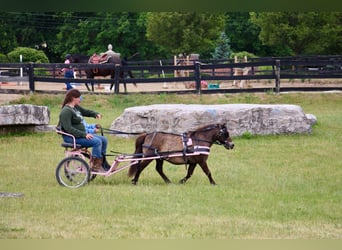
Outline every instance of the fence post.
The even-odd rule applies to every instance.
[[[196,86],[197,94],[200,95],[201,95],[201,82],[200,67],[200,62],[196,61],[195,66],[195,78]]]
[[[276,93],[279,94],[280,92],[280,60],[278,59],[274,62],[276,62],[276,72],[275,70],[276,83],[275,81],[276,87],[275,85],[276,89]]]
[[[29,84],[29,86],[30,92],[34,92],[35,91],[34,76],[34,70],[33,63],[29,63],[28,68]]]
[[[115,69],[114,84],[114,93],[117,94],[119,93],[119,87],[120,81],[119,83],[120,73],[120,66],[119,64],[115,64]]]

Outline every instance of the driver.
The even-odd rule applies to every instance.
[[[76,143],[81,145],[84,147],[92,147],[92,156],[90,164],[92,171],[97,172],[104,172],[102,165],[106,151],[108,142],[106,137],[99,135],[87,133],[85,127],[83,123],[84,117],[93,117],[97,119],[101,119],[103,117],[100,113],[90,110],[84,108],[80,106],[81,94],[79,90],[75,89],[70,89],[66,94],[59,117],[61,130],[65,132],[73,135],[76,139]],[[73,139],[69,136],[63,135],[63,138],[66,143],[73,143]]]

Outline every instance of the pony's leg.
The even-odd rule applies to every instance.
[[[137,171],[134,177],[131,181],[132,184],[135,185],[137,184],[139,177],[141,173],[144,169],[152,160],[145,160],[138,163],[137,170]]]
[[[205,160],[204,162],[200,163],[200,165],[203,171],[207,176],[209,180],[212,185],[216,185],[215,181],[213,179],[210,171],[206,162]]]
[[[167,184],[171,183],[171,182],[164,173],[163,170],[163,160],[159,159],[157,159],[156,162],[156,169],[159,174]]]
[[[192,175],[194,171],[196,164],[189,164],[189,165],[188,169],[187,174],[184,178],[179,181],[179,183],[184,184]]]

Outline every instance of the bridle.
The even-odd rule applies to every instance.
[[[220,142],[218,139],[215,141],[214,142],[202,139],[196,137],[192,137],[193,140],[195,141],[199,141],[209,143],[209,144],[212,143],[219,145],[224,145],[228,144],[226,142],[228,138],[227,134],[228,134],[227,128],[225,126],[223,127],[219,124],[215,125],[213,125],[208,127],[201,130],[193,131],[191,132],[203,132],[211,130],[215,128],[220,128],[220,130],[218,134],[218,138],[222,138],[220,137],[225,136],[225,143]]]

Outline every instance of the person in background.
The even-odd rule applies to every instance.
[[[76,143],[81,145],[85,147],[92,147],[92,158],[90,161],[90,166],[93,172],[101,172],[105,171],[102,165],[104,161],[104,157],[106,154],[107,146],[108,142],[106,137],[99,135],[88,133],[85,128],[83,123],[84,117],[93,117],[97,119],[101,119],[103,117],[100,113],[90,110],[84,108],[80,106],[81,94],[79,90],[75,89],[72,89],[67,91],[62,105],[62,109],[59,116],[59,122],[61,130],[65,132],[73,135],[76,139]],[[69,136],[63,134],[63,140],[67,143],[73,143],[73,139]]]
[[[72,68],[70,67],[66,67],[62,69],[63,74],[64,72],[64,77],[68,79],[73,79],[74,77],[74,72]],[[71,62],[71,56],[70,54],[66,54],[64,64],[70,64]],[[67,81],[65,83],[66,85],[66,89],[67,91],[73,88],[70,82],[71,81]]]
[[[111,44],[109,44],[107,48],[109,49],[104,53],[111,56],[117,54],[117,53],[112,50],[113,48]]]

